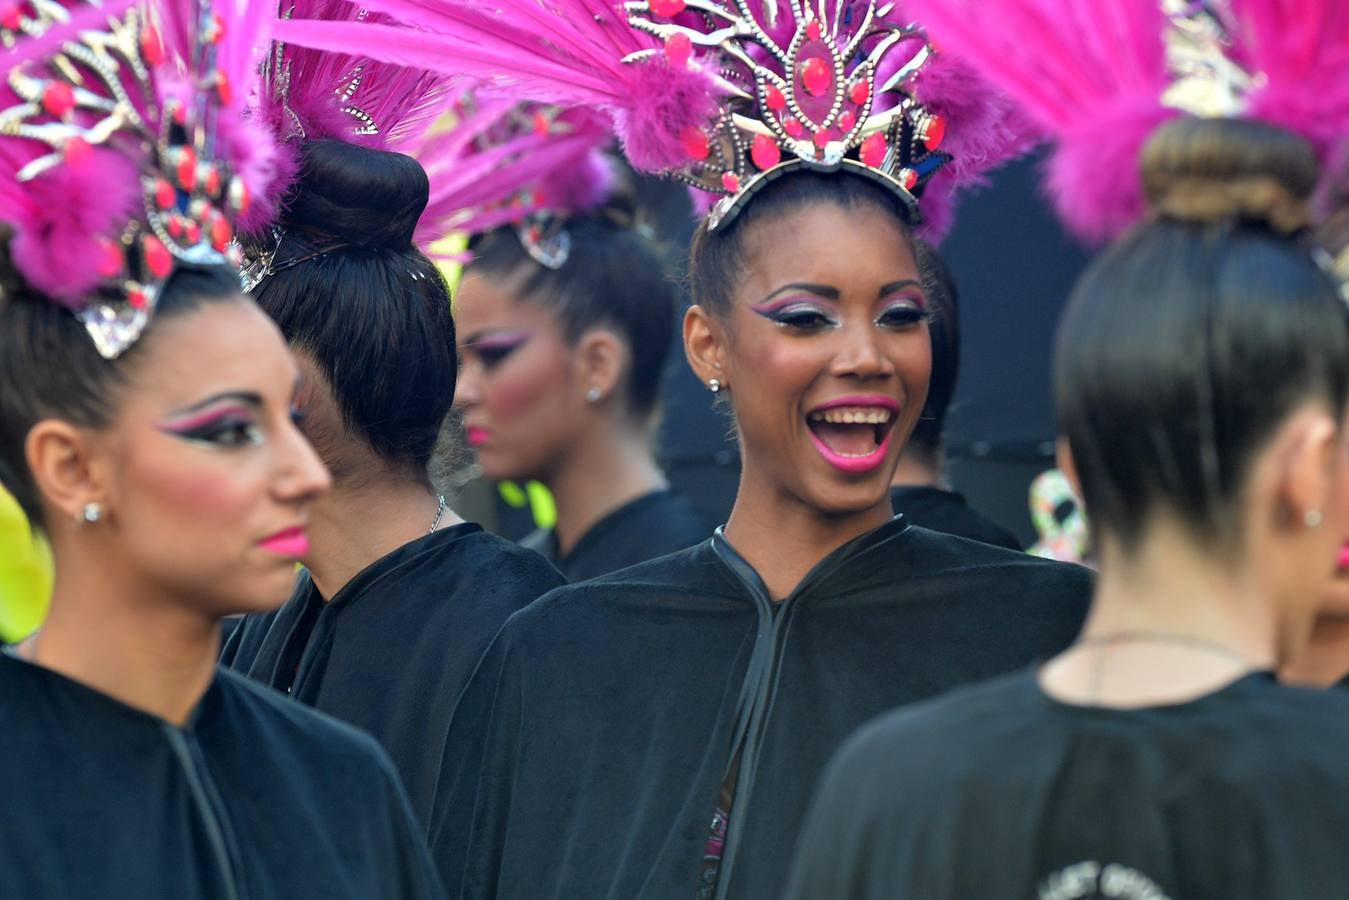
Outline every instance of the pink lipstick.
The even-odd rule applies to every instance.
[[[484,444],[488,440],[489,434],[488,430],[484,428],[476,426],[466,428],[466,440],[469,446],[475,448]]]
[[[885,462],[901,407],[894,398],[881,395],[857,395],[837,398],[817,406],[808,413],[807,422],[812,442],[825,460],[837,469],[848,474],[867,474],[877,469]]]
[[[259,546],[279,556],[298,559],[308,554],[310,549],[310,544],[306,530],[302,527],[294,527],[279,532],[259,542]]]

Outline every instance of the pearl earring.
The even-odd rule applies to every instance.
[[[722,388],[721,382],[717,379],[714,378],[709,380],[707,386],[711,393],[716,394],[720,392]]]
[[[1304,517],[1304,524],[1309,528],[1317,528],[1323,521],[1322,513],[1316,509],[1312,509],[1307,511]]]
[[[590,387],[586,394],[585,398],[589,403],[594,404],[599,402],[602,396],[600,390],[596,387]]]
[[[90,502],[85,504],[82,510],[82,520],[87,523],[97,523],[101,518],[102,512],[99,504],[95,502]]]

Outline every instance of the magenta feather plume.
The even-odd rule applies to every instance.
[[[1175,113],[1160,106],[1168,78],[1162,35],[1165,23],[1159,4],[1148,2],[1102,2],[1098,0],[906,0],[906,9],[922,23],[942,53],[949,52],[1017,104],[1033,126],[1058,144],[1049,164],[1048,188],[1053,202],[1067,225],[1083,238],[1095,241],[1116,235],[1143,214],[1144,206],[1136,157],[1155,127]]]
[[[70,4],[67,21],[52,26],[36,36],[26,35],[12,46],[0,52],[0,63],[7,74],[28,61],[47,57],[73,36],[84,30],[103,28],[110,18],[117,17],[136,4],[137,0],[106,0],[99,6],[83,3]]]
[[[1233,57],[1249,71],[1259,73],[1259,84],[1249,97],[1246,116],[1286,128],[1309,139],[1325,163],[1349,133],[1349,4],[1341,0],[1229,0],[1226,24],[1233,43]]]
[[[661,54],[662,42],[628,25],[620,5],[606,0],[554,0],[546,5],[533,0],[498,0],[490,6],[472,0],[369,0],[366,7],[407,22],[416,29],[381,28],[364,46],[367,53],[392,62],[429,68],[479,79],[524,101],[597,109],[608,115],[635,168],[661,172],[684,160],[679,148],[680,137],[688,128],[705,126],[716,109],[716,97],[724,88],[714,72],[695,63],[674,65]],[[342,32],[323,23],[299,21],[299,17],[278,26],[285,40],[325,49],[342,45]],[[644,51],[650,56],[635,64],[622,62],[626,56]]]

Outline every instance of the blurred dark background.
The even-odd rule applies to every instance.
[[[1032,478],[1053,465],[1054,421],[1050,380],[1050,357],[1055,324],[1068,291],[1087,259],[1086,252],[1064,233],[1037,192],[1036,159],[1028,159],[994,174],[991,185],[964,198],[954,229],[941,248],[959,283],[962,338],[962,370],[946,433],[951,482],[977,509],[1017,535],[1028,547],[1035,537],[1028,512],[1027,491]],[[665,389],[664,415],[659,434],[659,453],[671,482],[718,521],[724,521],[734,497],[739,459],[726,417],[713,409],[709,392],[689,371],[679,345],[672,348]],[[694,225],[682,187],[653,180],[642,185],[643,199],[679,267]],[[482,484],[459,499],[461,512],[513,538],[533,527],[527,510],[512,508]]]

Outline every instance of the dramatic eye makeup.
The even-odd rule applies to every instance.
[[[462,350],[476,355],[486,369],[490,369],[497,365],[522,346],[532,337],[532,333],[525,331],[506,331],[475,335],[463,345]]]
[[[186,441],[220,447],[233,447],[262,444],[264,436],[256,416],[262,405],[262,398],[256,394],[232,393],[212,397],[172,416],[157,426],[163,432]]]
[[[782,327],[809,331],[837,327],[839,323],[837,316],[826,300],[837,301],[840,292],[828,286],[804,283],[792,283],[781,287],[750,308],[757,314]]]
[[[878,326],[893,328],[904,328],[925,320],[929,318],[926,298],[919,283],[914,281],[907,281],[884,286],[880,294],[885,298],[883,307],[875,321]]]

